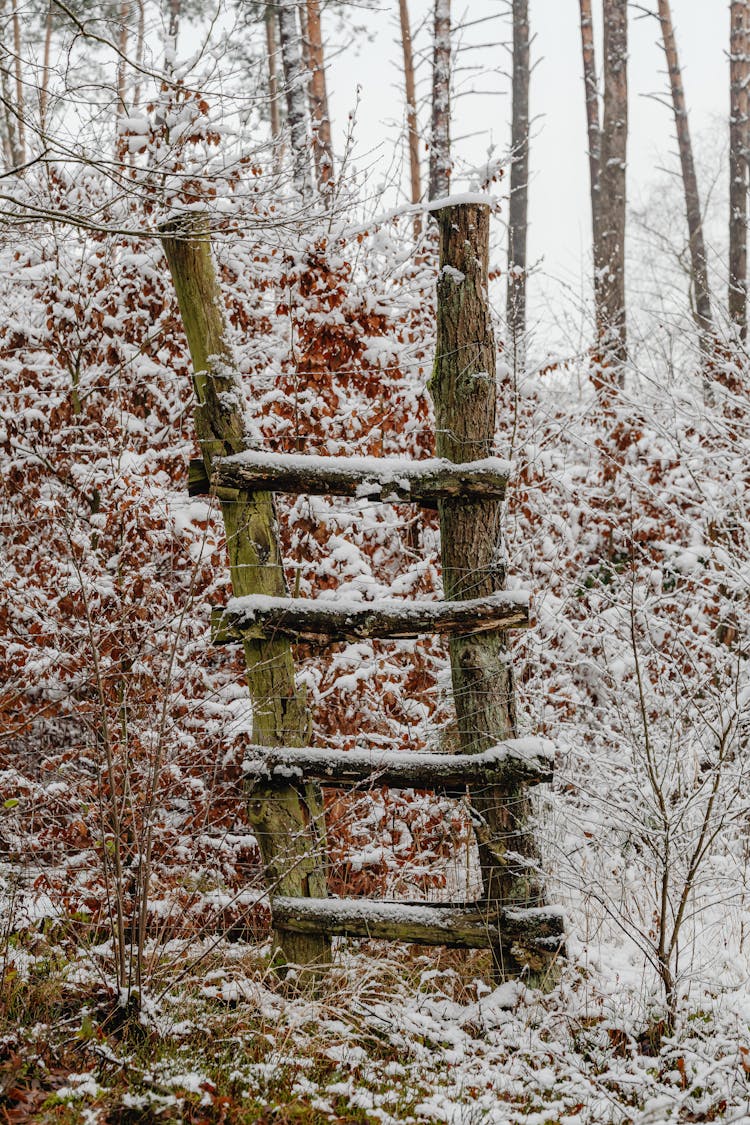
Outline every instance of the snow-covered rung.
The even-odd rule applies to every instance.
[[[384,502],[411,502],[433,507],[438,500],[453,497],[499,500],[504,497],[511,466],[504,460],[491,458],[460,464],[445,459],[413,460],[398,458],[356,457],[326,457],[313,455],[281,454],[264,451],[246,451],[222,459],[213,470],[211,484],[217,488],[232,488],[247,491],[271,491],[297,494],[345,496]]]
[[[564,941],[564,918],[562,912],[553,908],[538,908],[505,910],[495,904],[416,903],[357,899],[271,897],[274,928],[305,934],[319,933],[360,938],[369,938],[466,948],[487,948],[496,945],[500,939],[528,948],[562,949]]]
[[[211,618],[215,643],[230,643],[247,639],[267,639],[277,636],[323,643],[364,638],[408,639],[425,634],[469,634],[526,627],[529,622],[529,594],[521,591],[504,591],[482,598],[463,601],[429,601],[413,602],[383,599],[377,602],[321,598],[316,599],[284,598],[256,595],[231,599],[223,611],[217,610]]]
[[[316,781],[336,787],[373,786],[426,789],[451,795],[462,795],[468,785],[473,791],[483,788],[552,781],[554,748],[548,740],[532,737],[507,740],[481,753],[472,755],[400,752],[357,749],[346,751],[316,748],[252,747],[243,764],[245,778],[256,780]]]

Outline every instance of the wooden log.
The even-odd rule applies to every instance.
[[[325,457],[309,455],[278,454],[262,451],[248,451],[219,461],[212,472],[213,486],[242,489],[249,492],[259,490],[296,494],[345,496],[366,500],[397,503],[410,502],[433,508],[439,499],[447,497],[481,497],[502,500],[505,494],[510,467],[506,461],[491,457],[459,466],[445,459],[414,461],[398,458],[352,457]]]
[[[311,748],[251,747],[243,765],[244,777],[255,780],[280,779],[286,782],[314,780],[328,786],[345,788],[354,786],[426,789],[452,796],[464,795],[468,786],[474,793],[484,787],[514,783],[534,784],[552,781],[554,755],[551,744],[544,739],[528,738],[506,741],[477,755],[394,752],[360,749],[346,751]]]
[[[463,948],[491,948],[498,943],[500,936],[505,944],[523,949],[530,956],[547,960],[558,952],[562,943],[564,930],[562,913],[553,909],[503,909],[496,905],[481,903],[458,904],[369,901],[365,899],[296,899],[285,897],[271,897],[271,908],[275,928],[302,934],[314,933]]]
[[[444,207],[437,212],[440,232],[440,269],[437,286],[437,345],[430,387],[435,406],[436,454],[461,464],[493,453],[495,439],[497,390],[495,345],[488,299],[489,208],[479,202]],[[461,752],[478,753],[517,734],[513,669],[503,632],[491,631],[450,637],[451,672]],[[477,795],[474,806],[483,819],[477,831],[485,897],[507,905],[540,906],[545,902],[535,842],[528,826],[531,811],[525,783],[510,778],[509,783]],[[443,584],[446,599],[491,598],[504,587],[501,505],[495,500],[479,499],[462,502],[447,497],[439,503]],[[518,960],[511,948],[502,946],[494,952],[504,975],[528,974],[529,964]],[[550,975],[543,971],[537,981],[533,973],[527,979],[542,984]]]
[[[212,618],[214,643],[235,643],[242,640],[281,637],[319,643],[330,643],[358,639],[410,639],[426,634],[462,633],[472,634],[527,627],[529,615],[527,596],[520,592],[502,592],[489,597],[458,602],[410,602],[384,599],[378,602],[341,602],[333,600],[281,598],[254,596],[232,599],[224,610],[216,610]]]
[[[243,450],[249,444],[245,430],[243,393],[227,333],[221,293],[212,258],[208,217],[195,211],[170,221],[161,228],[162,243],[175,287],[194,372],[195,424],[207,478],[215,460]],[[318,898],[326,893],[326,857],[322,797],[316,785],[281,787],[276,783],[265,791],[261,785],[255,788],[247,810],[264,860],[267,884],[290,896],[310,894]],[[258,744],[308,744],[311,721],[304,691],[297,688],[292,653],[288,640],[279,634],[271,639],[245,639],[244,652],[253,711],[253,738]],[[238,596],[257,594],[281,596],[287,593],[273,496],[268,492],[234,493],[229,503],[221,503],[233,593]],[[330,959],[330,941],[322,934],[294,935],[286,931],[278,937],[282,953],[287,961],[309,966],[313,974]]]

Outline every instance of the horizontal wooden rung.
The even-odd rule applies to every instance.
[[[356,899],[271,897],[272,922],[276,928],[302,934],[324,934],[466,948],[490,948],[502,940],[549,952],[560,949],[564,941],[564,919],[561,911],[552,908],[504,909],[495,904],[485,903],[456,904],[379,901]]]
[[[256,780],[315,781],[334,787],[371,786],[424,789],[451,795],[462,795],[467,788],[501,787],[522,783],[533,784],[552,781],[554,750],[549,740],[537,738],[508,739],[481,753],[472,755],[382,751],[359,749],[347,751],[312,748],[297,748],[252,746],[243,764],[245,778]]]
[[[244,640],[265,640],[279,635],[290,639],[324,643],[367,638],[378,639],[407,639],[426,634],[471,634],[526,627],[529,622],[528,593],[504,591],[483,598],[464,601],[409,602],[384,599],[377,602],[359,602],[342,600],[278,598],[260,595],[231,599],[224,610],[216,610],[212,616],[213,638],[216,643],[231,643]]]
[[[385,502],[412,502],[425,506],[435,506],[438,500],[455,497],[477,499],[500,500],[504,497],[511,467],[506,461],[494,458],[459,464],[443,459],[411,460],[399,458],[355,457],[328,457],[299,454],[279,454],[266,451],[247,451],[222,459],[213,470],[211,481],[215,487],[232,488],[248,491],[270,491],[297,494],[342,496]]]

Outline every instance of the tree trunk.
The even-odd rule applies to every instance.
[[[14,62],[16,89],[16,103],[17,165],[23,165],[26,160],[25,122],[25,104],[21,54],[21,38],[20,21],[17,0],[12,0],[13,26]]]
[[[53,4],[50,0],[45,23],[45,33],[42,72],[40,83],[39,100],[39,121],[40,133],[42,140],[46,137],[49,84],[50,60],[53,25]]]
[[[274,7],[270,3],[266,5],[265,16],[266,44],[267,53],[269,104],[274,170],[278,171],[281,152],[281,135],[282,125],[278,78],[276,33]]]
[[[325,66],[319,0],[306,0],[308,53],[311,76],[310,85],[310,98],[313,139],[313,153],[318,187],[321,192],[329,191],[332,185],[334,170],[330,115],[326,83]]]
[[[408,0],[399,0],[399,12],[403,58],[410,173],[411,203],[416,204],[420,202],[422,194],[419,143],[413,51],[408,5]],[[421,231],[421,219],[415,217],[415,237],[418,238]]]
[[[598,87],[597,81],[591,0],[580,0],[580,20],[589,154],[590,187],[594,259],[596,263],[600,241],[599,227],[601,134]]]
[[[729,164],[730,184],[728,307],[730,319],[740,340],[744,342],[747,335],[747,264],[748,176],[747,159],[748,93],[747,86],[750,73],[748,62],[748,33],[750,21],[747,0],[732,0],[730,7],[730,142]]]
[[[0,70],[0,89],[2,96],[3,124],[3,153],[6,170],[10,171],[22,165],[24,161],[19,132],[20,125],[16,94],[13,89],[13,78],[10,66],[1,65]],[[0,11],[5,21],[7,0],[0,0]],[[14,22],[15,7],[10,12],[9,22],[12,28]]]
[[[604,0],[604,92],[601,137],[599,184],[600,255],[594,255],[596,273],[598,338],[603,383],[623,385],[627,353],[625,286],[626,162],[628,123],[627,47],[627,0]]]
[[[703,232],[701,208],[684,91],[669,0],[658,0],[658,10],[661,26],[663,43],[669,75],[684,189],[691,262],[691,281],[694,298],[693,313],[698,330],[701,349],[704,358],[710,357],[712,351],[713,329],[706,251]]]
[[[515,373],[521,374],[525,367],[526,319],[527,237],[528,217],[530,47],[528,0],[513,0],[513,52],[511,160],[508,229],[507,329],[510,343],[512,368]]]
[[[144,67],[145,35],[145,0],[136,0],[138,11],[138,18],[136,48],[136,62],[139,68]],[[140,105],[142,92],[142,80],[143,76],[140,69],[136,76],[133,98],[133,108],[137,109]]]
[[[169,222],[162,229],[162,240],[177,294],[193,365],[196,397],[196,430],[208,474],[214,458],[238,452],[246,443],[243,421],[243,397],[227,335],[219,285],[211,256],[208,218],[204,215],[196,214]],[[253,790],[248,812],[263,856],[269,889],[285,896],[326,896],[324,819],[319,788],[308,784],[301,792],[287,784],[272,783]],[[253,741],[263,745],[305,746],[309,740],[310,717],[304,694],[296,685],[291,647],[285,639],[246,641],[244,651],[253,709]],[[269,492],[240,493],[222,506],[233,593],[237,596],[261,593],[275,597],[287,594],[274,503]],[[330,942],[321,934],[293,935],[283,931],[275,935],[284,960],[309,966],[322,965],[330,961]]]
[[[440,231],[440,260],[436,359],[430,385],[435,407],[437,455],[459,462],[491,455],[495,436],[496,406],[496,355],[488,302],[489,208],[475,203],[443,208],[437,214]],[[455,636],[450,639],[451,670],[461,752],[475,754],[516,735],[515,689],[505,633]],[[483,821],[478,834],[485,898],[535,907],[544,903],[544,889],[536,868],[537,853],[527,825],[531,807],[525,784],[473,794],[472,803]],[[487,597],[504,588],[501,531],[502,504],[493,500],[446,499],[439,502],[443,582],[446,599]],[[529,969],[507,942],[495,949],[498,970],[511,976]]]
[[[429,169],[429,200],[444,198],[449,194],[451,167],[450,134],[451,40],[451,9],[450,0],[435,0],[434,15],[434,44],[432,90],[432,120]]]
[[[309,141],[307,127],[306,94],[307,75],[300,51],[300,37],[297,20],[295,0],[278,0],[277,8],[280,46],[287,104],[287,117],[289,128],[293,167],[293,179],[296,190],[303,196],[309,195],[310,187]]]
[[[129,31],[128,26],[131,8],[130,0],[122,0],[119,11],[119,31],[118,44],[119,56],[117,68],[117,96],[116,119],[127,114],[126,95],[126,65],[125,56],[127,52]]]

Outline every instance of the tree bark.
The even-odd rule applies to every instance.
[[[580,0],[580,19],[586,111],[589,153],[590,188],[594,257],[595,263],[601,240],[599,230],[601,146],[601,132],[595,49],[594,44],[591,0]]]
[[[597,297],[597,323],[602,383],[623,385],[627,353],[625,275],[626,192],[626,156],[628,127],[627,36],[627,0],[604,0],[604,89],[599,182],[600,255],[594,254]]]
[[[429,200],[435,200],[449,195],[451,167],[450,126],[451,48],[451,0],[435,0],[434,13],[434,42],[432,88],[432,119],[429,166]]]
[[[520,373],[525,369],[528,202],[529,146],[530,33],[528,11],[528,0],[513,0],[513,58],[511,159],[508,228],[508,271],[506,316],[513,372]]]
[[[310,178],[309,141],[307,125],[306,95],[307,74],[300,50],[300,35],[298,25],[295,0],[278,0],[277,8],[280,46],[287,104],[287,118],[289,129],[293,169],[293,180],[296,190],[303,196],[308,195],[311,187]]]
[[[14,56],[14,64],[16,87],[16,113],[17,147],[18,165],[24,164],[26,160],[25,117],[25,102],[21,55],[21,31],[17,0],[12,0]]]
[[[243,421],[243,397],[227,335],[219,285],[212,260],[207,216],[195,214],[171,221],[162,228],[162,241],[173,279],[193,363],[196,400],[195,421],[200,447],[209,475],[214,458],[237,452],[247,444]],[[308,784],[302,793],[286,784],[273,783],[254,789],[248,811],[263,856],[268,887],[284,895],[324,897],[326,893],[324,823],[319,788]],[[309,741],[310,717],[304,693],[296,687],[292,653],[288,640],[278,638],[248,641],[243,645],[253,708],[253,741],[261,745],[305,745]],[[231,502],[221,504],[234,595],[241,596],[260,593],[278,597],[287,594],[274,504],[269,492],[238,493]],[[283,959],[313,967],[330,961],[330,943],[322,934],[292,935],[285,931],[276,934]]]
[[[436,357],[430,386],[435,406],[436,446],[438,455],[460,463],[491,454],[495,437],[496,407],[496,354],[488,301],[489,208],[475,203],[439,209],[440,247]],[[463,753],[479,753],[502,740],[516,737],[516,710],[513,671],[504,634],[496,632],[478,636],[453,636],[450,641],[451,669],[460,747]],[[473,795],[473,804],[482,820],[478,835],[485,899],[536,906],[544,903],[544,888],[538,872],[536,847],[528,827],[531,806],[524,784]],[[488,500],[445,499],[439,503],[443,582],[446,599],[489,597],[504,587],[500,502]],[[530,969],[510,943],[500,942],[495,951],[498,972],[512,976]]]
[[[422,193],[419,143],[413,51],[408,5],[408,0],[399,0],[399,13],[403,58],[410,173],[411,203],[416,204],[420,202]],[[421,232],[421,219],[416,216],[414,226],[416,239]]]
[[[116,118],[123,116],[127,113],[126,96],[126,82],[127,78],[125,57],[127,50],[129,33],[128,22],[130,17],[131,7],[130,0],[122,0],[119,10],[119,32],[118,43],[119,57],[117,67],[117,97]]]
[[[281,133],[282,129],[281,110],[279,95],[275,14],[273,5],[268,2],[265,13],[266,47],[267,52],[269,105],[274,170],[278,171],[281,152]]]
[[[308,53],[311,77],[310,82],[310,97],[313,143],[313,152],[318,188],[323,193],[330,190],[333,181],[334,167],[330,116],[326,82],[324,53],[319,0],[306,0]]]
[[[16,94],[13,89],[13,74],[10,64],[10,52],[7,52],[7,64],[0,65],[0,88],[2,95],[3,121],[3,148],[5,167],[9,171],[20,166],[24,163],[23,153],[20,143],[19,129],[20,125]],[[0,11],[5,25],[7,0],[0,0]],[[15,6],[10,12],[8,21],[13,35]]]
[[[750,67],[748,63],[748,34],[750,23],[747,0],[732,0],[730,7],[730,138],[729,169],[730,181],[728,310],[738,338],[744,342],[747,335],[747,260],[748,184],[747,141],[748,119],[748,81],[750,77]]]
[[[45,33],[42,71],[39,96],[39,118],[41,139],[46,137],[49,85],[50,60],[53,25],[53,4],[50,0],[45,21]]]
[[[693,313],[699,336],[701,351],[705,359],[709,358],[713,349],[713,326],[706,251],[703,231],[700,199],[691,140],[685,96],[669,0],[658,0],[658,10],[669,77],[684,190],[689,239],[691,266],[691,281],[694,298]]]

